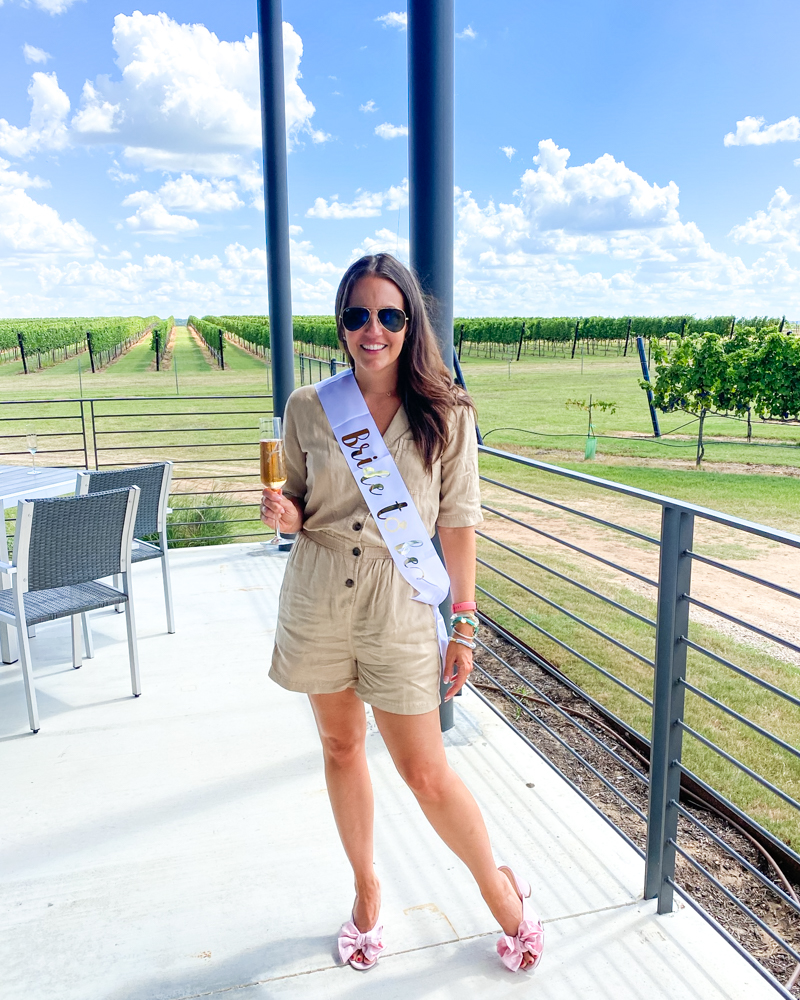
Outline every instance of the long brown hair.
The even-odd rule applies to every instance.
[[[426,468],[429,472],[448,444],[450,431],[449,418],[451,410],[459,404],[475,408],[467,393],[454,384],[452,376],[443,361],[431,325],[423,293],[416,276],[390,253],[363,256],[350,265],[340,283],[336,298],[336,318],[339,340],[354,370],[355,362],[347,347],[341,319],[343,309],[348,305],[352,288],[361,278],[374,275],[392,281],[403,294],[405,311],[409,318],[398,370],[398,393],[406,412],[413,438],[422,456]]]

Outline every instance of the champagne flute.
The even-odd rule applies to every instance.
[[[275,418],[261,418],[259,422],[260,454],[260,476],[262,484],[268,490],[280,493],[281,489],[287,480],[282,433],[281,418]],[[275,529],[275,537],[270,544],[279,545],[283,542],[280,532],[280,517],[277,518]]]
[[[31,455],[33,466],[32,470],[27,473],[31,475],[36,475],[37,471],[35,467],[35,455],[37,451],[37,434],[34,432],[29,432],[26,434],[27,444],[27,449]]]

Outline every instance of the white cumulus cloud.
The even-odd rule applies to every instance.
[[[375,20],[382,23],[384,27],[393,28],[403,31],[407,29],[407,12],[390,12],[375,19]]]
[[[800,251],[800,197],[791,195],[781,186],[776,189],[766,211],[760,210],[744,223],[734,227],[730,234],[736,241],[752,244],[769,244],[793,251]]]
[[[514,155],[517,151],[515,148],[509,145],[510,146],[501,146],[500,149],[506,156],[510,160]]]
[[[730,132],[726,134],[723,141],[725,146],[764,145],[784,141],[800,141],[800,119],[795,115],[781,121],[765,127],[765,118],[748,116],[737,122],[736,132]]]
[[[56,210],[31,198],[24,189],[47,187],[49,182],[9,169],[9,161],[0,158],[0,255],[16,254],[41,256],[56,253],[67,253],[78,256],[90,255],[93,251],[94,238],[77,220],[63,221]]]
[[[396,126],[387,122],[379,125],[374,129],[375,134],[384,139],[391,139],[408,135],[408,127],[403,125],[401,126]]]
[[[49,53],[42,49],[25,43],[22,48],[25,61],[29,63],[45,64],[52,57]]]
[[[340,202],[337,195],[328,201],[319,196],[306,213],[306,217],[324,219],[366,218],[380,216],[383,208],[393,212],[408,204],[408,181],[406,177],[399,186],[391,186],[383,192],[358,191],[354,200],[349,203]]]
[[[462,32],[456,34],[456,37],[460,39],[475,39],[478,33],[472,27],[470,23]]]
[[[359,106],[360,111],[365,113],[369,113],[377,111],[378,107],[373,99],[369,99],[366,103]]]
[[[149,235],[160,236],[177,236],[196,230],[199,226],[198,221],[183,215],[171,214],[165,206],[155,197],[146,192],[138,192],[142,197],[136,200],[134,194],[125,199],[125,204],[131,205],[139,203],[135,214],[126,219],[128,226],[134,231]]]
[[[77,0],[33,0],[34,5],[44,11],[52,15],[60,14],[66,12]]]
[[[85,85],[80,109],[72,121],[76,139],[86,144],[113,143],[123,145],[125,159],[149,170],[189,171],[215,177],[251,175],[261,146],[260,98],[257,38],[254,34],[233,42],[221,40],[203,24],[181,24],[164,14],[143,14],[137,11],[130,15],[120,14],[115,17],[112,39],[121,78],[116,81],[104,76]],[[327,141],[328,135],[310,124],[316,110],[299,85],[303,42],[290,24],[283,23],[287,132],[291,149],[305,136],[315,143]]]
[[[13,126],[5,119],[0,119],[0,149],[13,156],[20,157],[39,150],[64,148],[68,142],[68,130],[66,120],[70,107],[70,101],[66,93],[59,88],[56,73],[34,72],[28,90],[32,105],[29,125],[22,127]]]

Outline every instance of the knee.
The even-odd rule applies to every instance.
[[[326,763],[339,767],[345,768],[357,762],[364,753],[364,739],[361,735],[345,736],[336,736],[322,735],[322,742],[323,752]]]
[[[452,773],[448,765],[423,761],[401,765],[399,769],[402,777],[419,802],[433,803],[440,802],[446,797]]]

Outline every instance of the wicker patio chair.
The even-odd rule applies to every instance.
[[[132,690],[137,698],[141,692],[133,606],[130,587],[131,546],[140,490],[136,486],[85,496],[19,501],[12,562],[0,562],[0,569],[11,577],[11,590],[0,590],[0,622],[16,627],[31,730],[38,732],[39,726],[27,626],[71,616],[73,666],[77,668],[82,662],[79,616],[90,610],[124,603]],[[97,582],[100,578],[118,575],[122,582],[119,589]]]
[[[80,495],[137,485],[141,491],[132,550],[132,563],[158,558],[161,562],[168,632],[175,633],[173,606],[169,569],[166,519],[168,510],[167,505],[174,463],[167,462],[116,470],[79,472],[77,477],[76,494]],[[91,655],[91,635],[84,616],[84,629],[87,640],[87,655]],[[159,535],[157,543],[142,540],[147,536]]]

